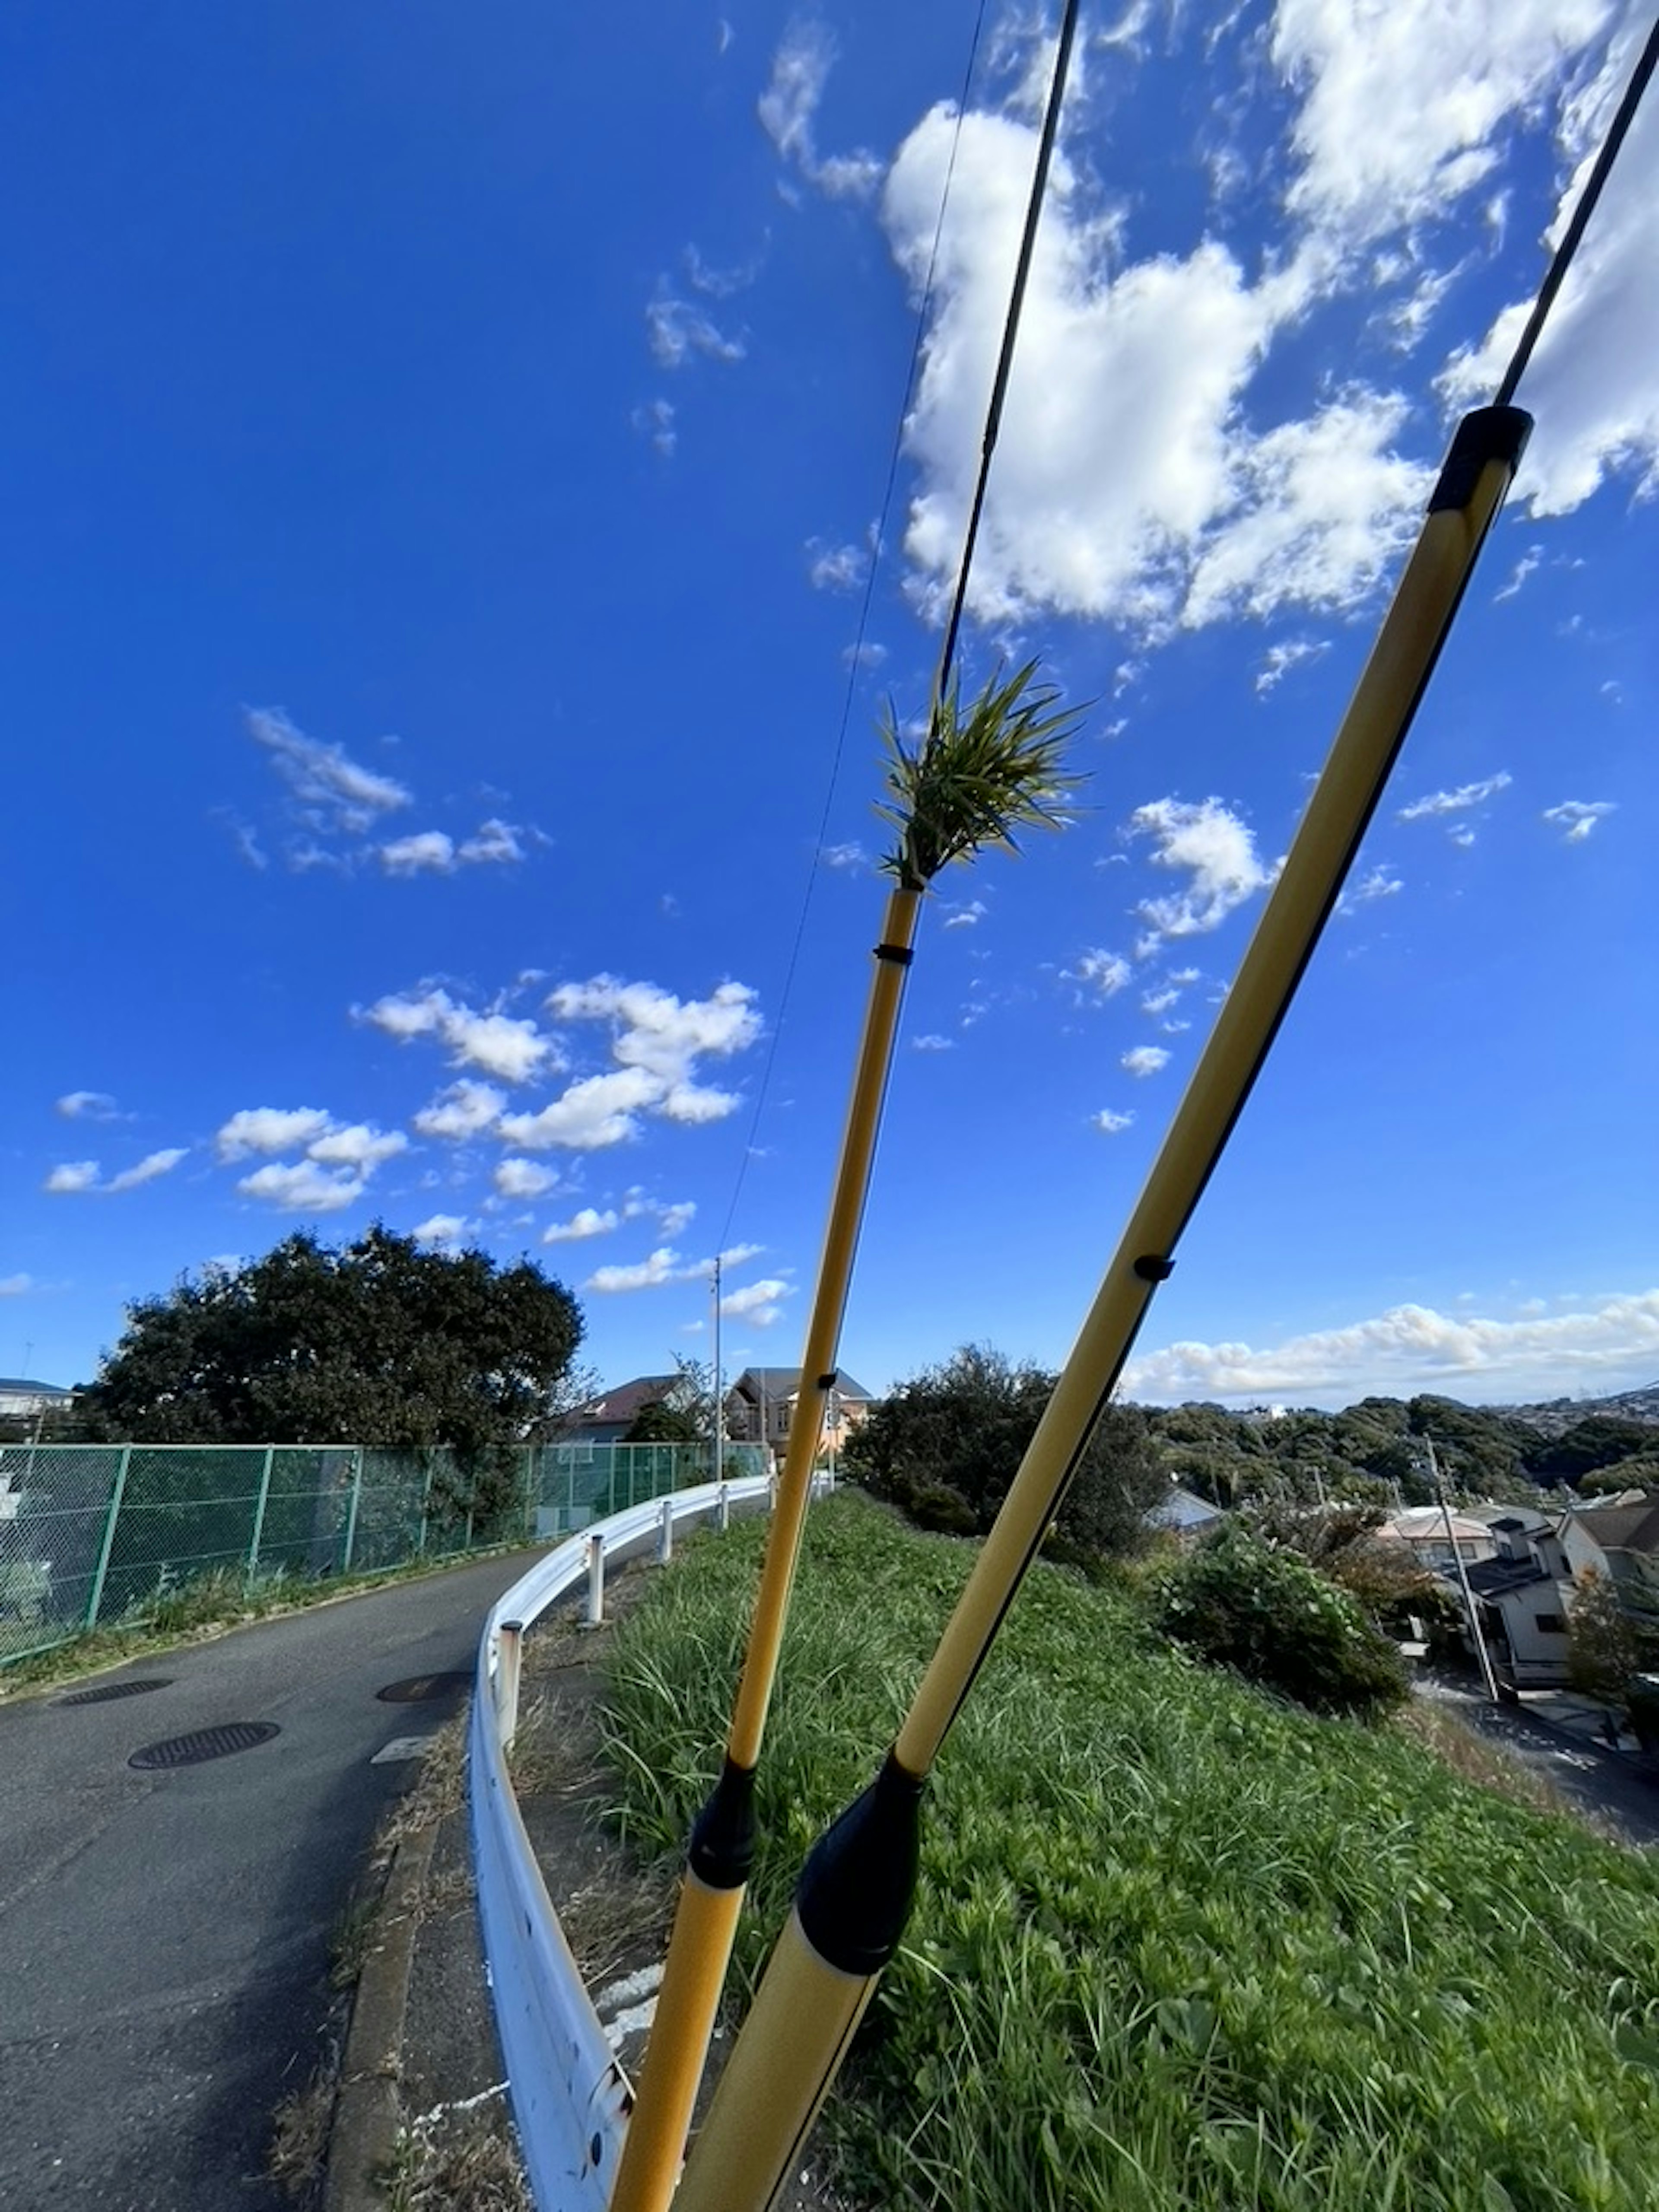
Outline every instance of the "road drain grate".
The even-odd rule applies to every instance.
[[[129,1759],[128,1765],[138,1769],[171,1769],[211,1760],[262,1744],[281,1733],[278,1725],[269,1722],[223,1723],[143,1747]]]
[[[55,1701],[59,1706],[77,1707],[118,1700],[171,1686],[171,1678],[133,1678],[76,1692]]]
[[[380,1701],[396,1703],[421,1703],[459,1695],[471,1686],[472,1677],[469,1672],[455,1671],[428,1674],[394,1682],[380,1689],[375,1695]]]

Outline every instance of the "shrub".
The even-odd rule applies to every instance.
[[[1229,1528],[1166,1571],[1158,1594],[1154,1616],[1166,1634],[1201,1655],[1317,1711],[1372,1717],[1403,1701],[1408,1689],[1403,1666],[1391,1644],[1370,1625],[1354,1601],[1297,1555],[1267,1545],[1241,1531]]]

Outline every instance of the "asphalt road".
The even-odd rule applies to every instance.
[[[276,2212],[283,2201],[263,2172],[272,2108],[310,2075],[327,2005],[328,1947],[380,1815],[413,1770],[369,1762],[392,1739],[433,1730],[452,1705],[377,1702],[377,1690],[411,1675],[471,1668],[483,1612],[529,1562],[520,1554],[246,1628],[214,1643],[146,1658],[104,1678],[168,1677],[164,1691],[70,1709],[58,1692],[0,1707],[0,2205],[10,2211]],[[139,1747],[195,1729],[234,1722],[275,1722],[282,1732],[266,1743],[199,1765],[146,1772],[126,1763]]]
[[[1474,1688],[1443,1677],[1426,1686],[1424,1692],[1449,1705],[1482,1735],[1502,1745],[1553,1784],[1566,1798],[1611,1824],[1631,1843],[1648,1848],[1659,1846],[1659,1776],[1628,1754],[1611,1752],[1536,1717],[1525,1706],[1493,1705]]]

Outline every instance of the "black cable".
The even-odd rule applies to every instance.
[[[934,732],[950,682],[994,452],[995,447],[1053,149],[1061,112],[1080,0],[1066,0],[1050,90],[1028,205],[1022,240],[982,440],[981,460],[950,617],[946,625],[932,705],[929,735]]]
[[[739,1200],[774,1072],[777,1052],[793,989],[841,771],[878,568],[884,544],[908,414],[917,377],[961,136],[982,33],[988,0],[979,0],[915,328],[854,639],[849,653],[848,682],[825,794],[800,909],[753,1113],[717,1249],[724,1249]]]
[[[1656,20],[1574,213],[1558,247],[1493,404],[1502,406],[1510,404],[1589,219],[1636,113],[1659,58],[1659,17]]]

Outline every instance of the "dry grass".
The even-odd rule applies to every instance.
[[[307,2084],[281,2101],[273,2116],[271,2142],[267,2160],[267,2171],[286,2194],[301,2203],[316,2191],[325,2170],[337,2085],[335,2068],[331,2064],[319,2068]]]
[[[673,1913],[678,1869],[675,1861],[666,1857],[642,1869],[629,1869],[618,1861],[600,1877],[575,1889],[560,1905],[560,1921],[585,1982],[591,1987],[613,1978],[617,1972],[638,1963],[641,1954],[659,1957],[665,1950]]]
[[[410,2129],[401,2137],[393,2166],[386,2177],[388,2212],[534,2212],[507,2120],[500,2112],[484,2110],[439,2118]]]
[[[401,1844],[464,1808],[467,1714],[464,1711],[446,1722],[432,1740],[413,1784],[394,1804],[376,1839],[374,1863],[384,1866]]]
[[[1584,1814],[1546,1778],[1504,1747],[1480,1735],[1457,1714],[1429,1698],[1415,1698],[1394,1719],[1400,1732],[1433,1753],[1462,1779],[1494,1792],[1534,1812],[1583,1820]]]
[[[535,1698],[520,1713],[518,1729],[507,1756],[515,1795],[520,1798],[549,1796],[570,1797],[591,1790],[600,1781],[603,1772],[596,1730],[584,1719],[555,1709],[548,1697]]]

